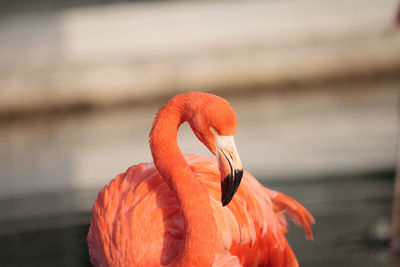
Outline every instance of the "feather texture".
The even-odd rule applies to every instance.
[[[88,237],[89,252],[94,265],[99,266],[157,266],[170,264],[177,255],[184,241],[184,224],[179,202],[160,175],[153,163],[146,163],[132,166],[123,174],[119,175],[107,186],[100,192],[93,208],[93,216]],[[312,240],[312,233],[309,226],[315,221],[309,212],[297,202],[284,194],[264,188],[250,173],[245,172],[240,186],[231,203],[227,206],[223,207],[220,201],[221,196],[219,172],[216,159],[201,157],[193,155],[185,155],[185,159],[201,184],[205,187],[209,195],[210,201],[217,227],[219,245],[213,266],[274,266],[290,267],[298,266],[297,261],[284,235],[287,231],[286,222],[283,212],[287,212],[297,225],[303,226],[308,238]]]

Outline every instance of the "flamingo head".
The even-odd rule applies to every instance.
[[[221,181],[221,201],[223,206],[229,204],[237,190],[241,181],[243,174],[243,170],[239,155],[234,140],[234,136],[237,126],[237,119],[233,110],[229,104],[225,99],[211,95],[197,107],[197,110],[188,121],[193,131],[199,140],[216,156],[220,173]]]

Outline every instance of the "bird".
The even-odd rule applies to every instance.
[[[227,100],[216,95],[202,92],[191,92],[176,95],[157,111],[149,136],[149,141],[153,162],[143,163],[129,167],[125,172],[117,176],[99,192],[92,209],[92,217],[87,238],[90,260],[94,266],[247,266],[292,267],[300,266],[285,236],[288,230],[287,213],[297,226],[302,226],[308,239],[313,240],[311,228],[315,221],[310,212],[295,200],[284,194],[265,187],[253,176],[243,168],[234,140],[238,122],[235,113]],[[184,121],[188,123],[195,135],[215,157],[204,157],[191,154],[183,155],[177,144],[177,133],[180,126]]]

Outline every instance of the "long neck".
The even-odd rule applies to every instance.
[[[177,132],[179,127],[186,119],[184,114],[188,114],[187,105],[181,101],[169,101],[158,113],[153,126],[150,136],[150,145],[155,165],[171,189],[176,195],[180,203],[185,225],[185,235],[183,249],[171,265],[178,266],[211,266],[214,260],[217,237],[216,226],[209,200],[208,193],[195,177],[189,166],[185,160],[177,144]]]

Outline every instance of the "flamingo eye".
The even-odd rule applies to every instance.
[[[215,135],[213,136],[218,136],[219,135],[217,130],[213,127],[211,126],[210,128],[211,132]]]

